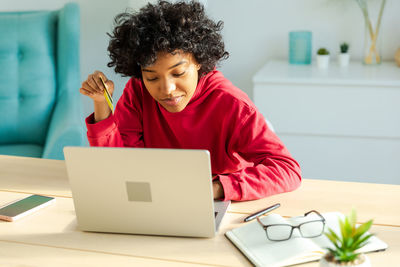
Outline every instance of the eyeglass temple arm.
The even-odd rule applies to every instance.
[[[312,210],[308,212],[303,215],[306,216],[311,213],[314,212],[315,213],[323,219],[324,222],[325,220],[325,219],[319,212],[315,210]]]
[[[260,225],[262,225],[265,230],[266,225],[262,222],[261,221],[259,217],[256,217],[256,218]]]

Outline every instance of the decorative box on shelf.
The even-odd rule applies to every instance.
[[[270,61],[253,77],[254,87],[254,102],[262,113],[272,124],[277,134],[300,164],[305,178],[325,179],[400,184],[400,68],[393,62],[387,62],[374,66],[366,66],[359,62],[351,62],[349,66],[343,68],[334,63],[327,69],[321,70],[314,65],[292,65],[284,61]]]

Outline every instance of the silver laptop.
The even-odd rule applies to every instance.
[[[71,188],[79,230],[87,231],[159,235],[201,237],[213,237],[218,230],[219,225],[231,202],[214,201],[213,196],[210,159],[210,153],[206,150],[168,149],[134,148],[76,147],[65,147],[64,152],[69,180]]]

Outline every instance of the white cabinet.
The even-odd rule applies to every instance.
[[[392,62],[386,62],[376,66],[366,66],[358,62],[352,62],[347,68],[342,68],[334,63],[325,70],[320,70],[314,65],[291,65],[284,61],[270,61],[253,77],[254,87],[254,101],[256,105],[263,114],[273,125],[277,134],[300,164],[305,178],[326,179],[400,184],[400,69]]]

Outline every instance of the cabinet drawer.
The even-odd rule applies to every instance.
[[[337,136],[372,137],[379,137],[400,138],[400,88],[392,87],[344,86],[309,84],[272,84],[256,84],[254,90],[255,103],[264,116],[272,122],[277,133],[286,133]]]
[[[386,139],[354,138],[338,138],[330,137],[310,136],[290,135],[280,134],[279,136],[285,144],[293,156],[300,164],[303,178],[341,180],[347,181],[380,183],[393,184],[400,184],[400,140]]]

